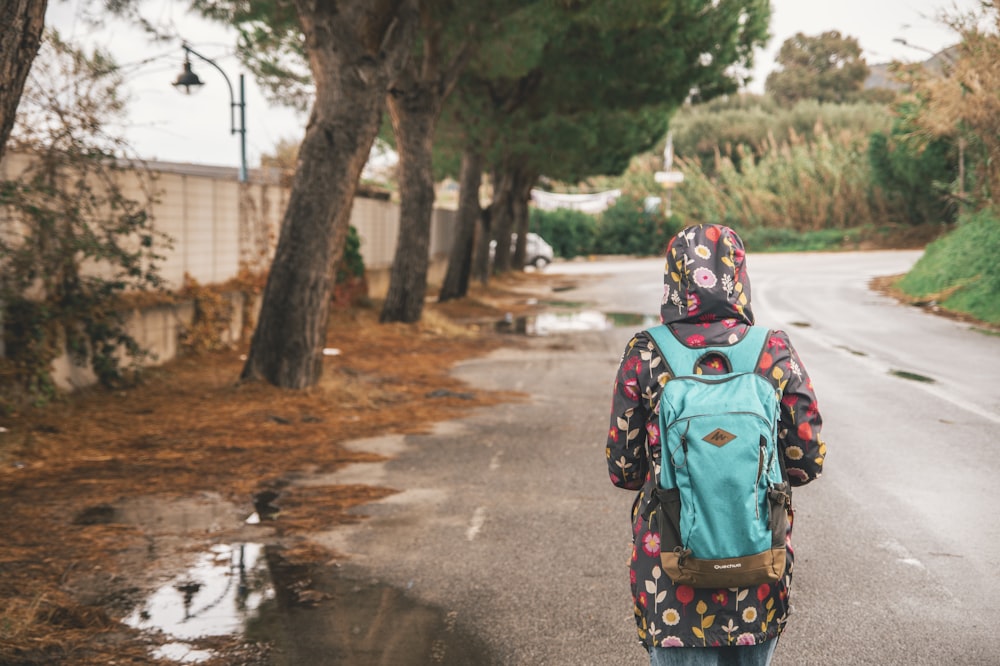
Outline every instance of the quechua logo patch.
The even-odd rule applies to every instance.
[[[703,437],[703,440],[711,444],[721,448],[736,438],[736,435],[717,427],[715,430]]]

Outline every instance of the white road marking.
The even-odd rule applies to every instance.
[[[475,539],[482,527],[485,521],[485,511],[484,507],[477,507],[474,512],[467,530],[466,535],[467,540],[472,541]]]
[[[926,571],[927,567],[917,558],[901,543],[893,539],[888,539],[879,544],[880,548],[890,553],[896,557],[897,562],[915,567]]]

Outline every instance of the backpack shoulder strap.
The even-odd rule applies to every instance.
[[[677,363],[676,368],[682,368],[687,366],[683,361],[684,357],[690,350],[676,340],[671,330],[665,324],[661,324],[645,329],[648,334],[657,348],[671,375],[686,374],[685,372],[678,373],[673,365],[671,364],[670,359],[674,359]]]
[[[736,344],[726,347],[716,347],[711,350],[724,356],[729,360],[733,372],[753,372],[756,368],[762,354],[769,339],[770,330],[766,327],[756,326],[751,326],[746,335]]]
[[[751,326],[743,339],[733,345],[690,348],[681,343],[666,325],[663,324],[646,329],[646,333],[650,336],[674,376],[694,374],[700,361],[707,355],[718,354],[726,358],[733,372],[753,372],[768,341],[770,329],[759,326]]]

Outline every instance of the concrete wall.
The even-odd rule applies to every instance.
[[[239,184],[235,168],[159,162],[147,162],[156,198],[152,211],[155,227],[173,240],[159,271],[172,290],[181,287],[186,275],[203,285],[221,285],[238,276],[242,266],[265,270],[273,256],[290,191],[274,170],[251,170],[248,184]],[[375,299],[384,296],[388,288],[389,272],[396,249],[399,224],[399,205],[390,201],[357,197],[352,208],[351,223],[358,231],[371,294]],[[130,313],[128,329],[140,344],[153,352],[157,363],[176,357],[179,331],[191,321],[193,306],[189,303],[171,307],[161,306]],[[428,279],[432,285],[441,283],[455,230],[456,212],[437,208],[433,216],[429,251],[430,267]],[[94,382],[89,370],[77,368],[64,356],[55,363],[56,381],[66,389]],[[0,179],[15,180],[31,165],[29,155],[7,153],[0,163]],[[121,183],[127,197],[144,201],[143,181],[134,173],[124,172]],[[14,228],[17,224],[0,208],[0,232]],[[230,334],[233,342],[238,340],[243,321],[234,321]],[[239,319],[242,308],[236,305],[234,320]],[[0,356],[4,350],[0,339]]]

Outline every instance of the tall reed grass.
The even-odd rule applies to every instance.
[[[901,222],[882,191],[872,184],[872,176],[867,155],[867,134],[843,130],[831,134],[817,126],[810,141],[791,129],[786,139],[778,140],[772,134],[757,147],[741,145],[731,150],[717,150],[713,164],[706,170],[698,159],[678,159],[678,165],[684,173],[684,183],[673,192],[674,212],[687,222],[720,223],[741,230],[753,229],[792,230],[800,232],[885,225]]]

